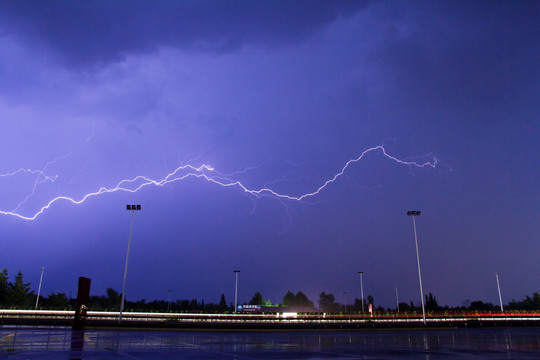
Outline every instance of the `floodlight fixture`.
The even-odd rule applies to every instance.
[[[132,211],[132,216],[129,235],[125,266],[122,290],[120,308],[119,315],[119,319],[120,323],[122,319],[122,314],[124,309],[125,295],[125,289],[127,274],[129,256],[131,241],[133,225],[135,211],[141,210],[141,204],[129,204],[125,206],[127,211]]]

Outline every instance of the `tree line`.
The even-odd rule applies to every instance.
[[[225,313],[234,311],[234,305],[226,302],[225,295],[221,294],[220,301],[216,303],[205,303],[204,299],[178,299],[173,301],[155,300],[148,302],[144,299],[133,301],[125,299],[125,311],[155,312],[186,312]],[[34,291],[30,290],[31,284],[24,281],[24,276],[20,270],[10,282],[8,270],[4,268],[0,273],[0,309],[34,309],[37,297]],[[425,295],[425,307],[427,312],[468,311],[500,311],[499,305],[481,301],[465,301],[462,306],[452,307],[439,305],[436,298],[431,292]],[[265,300],[261,292],[257,291],[249,302],[243,304],[267,306],[303,307],[315,309],[315,305],[301,290],[296,293],[289,291],[284,295],[280,303],[273,304],[270,300]],[[320,310],[329,313],[360,313],[362,309],[362,299],[355,298],[351,304],[339,303],[333,294],[322,292],[319,297],[317,306]],[[119,311],[121,294],[112,288],[108,288],[105,295],[98,296],[94,295],[89,298],[88,308],[92,311]],[[65,310],[74,309],[76,300],[63,293],[53,292],[47,296],[40,296],[38,301],[39,309],[56,310]],[[412,313],[422,311],[420,306],[413,303],[400,302],[398,306],[391,308],[375,307],[373,296],[369,295],[364,301],[364,311],[367,312],[370,304],[375,313],[399,312]],[[536,292],[520,301],[513,300],[503,306],[505,310],[540,310],[540,294]]]

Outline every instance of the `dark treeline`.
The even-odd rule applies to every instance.
[[[226,313],[235,311],[232,303],[227,304],[224,294],[222,294],[218,303],[207,303],[203,300],[187,299],[170,301],[162,300],[155,300],[148,302],[144,299],[133,301],[126,299],[124,307],[125,311],[158,312]],[[21,270],[16,274],[13,281],[9,280],[8,270],[4,268],[0,273],[0,309],[34,309],[36,302],[36,294],[30,290],[30,283],[25,283]],[[479,311],[496,312],[500,311],[499,305],[478,301],[465,301],[462,306],[452,307],[439,305],[433,293],[428,293],[425,297],[425,307],[427,312],[452,312]],[[295,294],[289,290],[284,296],[281,303],[273,304],[269,300],[265,300],[258,290],[249,302],[243,304],[267,306],[293,306],[315,308],[313,301],[300,291]],[[320,310],[329,313],[360,313],[362,309],[362,300],[357,298],[350,304],[338,303],[333,294],[323,292],[319,295],[318,306]],[[103,296],[90,296],[88,307],[90,311],[119,311],[121,294],[109,287]],[[48,297],[40,296],[38,303],[38,309],[57,310],[68,310],[74,308],[76,299],[72,299],[65,294],[52,292]],[[375,305],[373,296],[369,295],[364,301],[364,312],[368,312],[370,307],[377,313],[399,312],[408,313],[418,313],[422,311],[419,304],[400,302],[399,307],[385,308]],[[535,292],[532,297],[527,296],[521,301],[513,300],[504,306],[504,311],[540,311],[540,294]]]
[[[425,295],[424,305],[427,312],[437,313],[448,312],[467,312],[474,311],[478,312],[482,311],[489,312],[500,312],[500,306],[494,304],[481,301],[465,301],[462,306],[450,307],[447,305],[443,306],[439,305],[435,297],[431,292]],[[326,312],[333,313],[355,313],[362,312],[362,299],[355,299],[354,303],[346,305],[336,302],[333,294],[328,294],[321,292],[319,299],[319,309]],[[422,309],[420,304],[415,305],[412,301],[410,303],[400,302],[398,307],[385,308],[381,306],[375,306],[373,296],[369,295],[364,301],[364,311],[368,313],[370,303],[375,313],[394,313],[398,312],[409,313],[421,313]],[[527,310],[540,311],[540,294],[535,292],[532,297],[526,296],[524,300],[519,301],[513,300],[507,304],[503,305],[504,311],[525,311]]]
[[[199,302],[197,299],[168,301],[166,300],[155,300],[148,302],[144,299],[136,301],[130,301],[126,299],[124,307],[125,311],[146,312],[183,312],[198,313],[202,312],[207,313],[224,313],[232,311],[232,305],[227,305],[224,294],[222,294],[218,304],[212,303],[205,303],[204,299]],[[106,292],[107,296],[90,296],[88,307],[90,311],[118,311],[121,299],[121,294],[109,287]]]

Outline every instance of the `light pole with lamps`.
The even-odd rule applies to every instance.
[[[501,312],[503,312],[504,311],[503,306],[501,293],[499,281],[498,273],[496,273],[495,272],[497,285],[499,298]]]
[[[397,313],[399,313],[399,298],[398,293],[398,289],[397,285],[395,289],[396,291],[396,297],[397,309]]]
[[[419,279],[421,298],[422,310],[423,316],[423,320],[424,326],[426,323],[426,318],[424,300],[422,281],[419,254],[417,236],[415,221],[415,216],[420,216],[421,212],[422,211],[408,211],[407,214],[408,216],[412,216],[413,219],[413,223],[415,239],[416,250],[417,260]]]
[[[238,275],[240,272],[240,270],[234,270],[235,276],[235,304],[234,313],[237,313],[237,299],[238,281]]]
[[[362,314],[364,311],[364,301],[363,284],[363,272],[359,271],[357,272],[360,276],[361,288],[361,298],[362,310]]]
[[[130,228],[126,258],[125,267],[122,290],[120,308],[119,317],[119,321],[123,320],[122,319],[122,314],[124,309],[125,293],[125,289],[127,273],[129,256],[130,247],[131,241],[134,218],[135,211],[141,210],[141,205],[126,205],[126,210],[131,211],[132,211],[132,216]]]
[[[41,272],[39,284],[37,296],[35,306],[35,310],[37,310],[38,306],[38,305],[40,294],[42,282],[43,277],[44,267],[41,267]]]

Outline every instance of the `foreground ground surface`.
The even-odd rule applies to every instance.
[[[308,331],[214,332],[139,330],[96,330],[74,331],[66,327],[24,327],[2,326],[0,330],[0,359],[231,359],[513,359],[540,359],[540,331],[536,328],[502,328],[460,329],[345,331]]]

